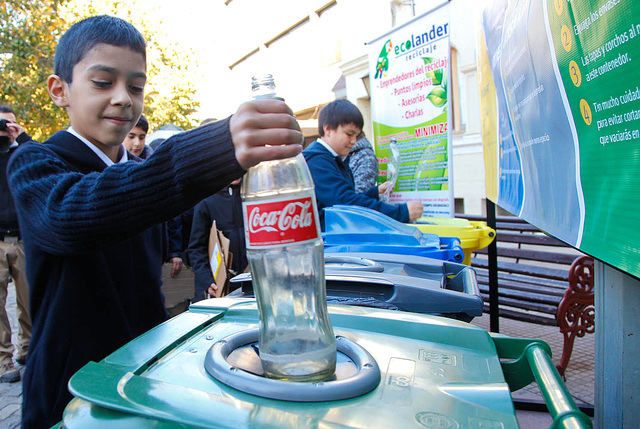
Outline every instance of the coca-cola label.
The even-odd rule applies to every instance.
[[[319,238],[319,231],[316,211],[314,207],[314,200],[312,195],[298,198],[271,200],[264,200],[253,202],[244,202],[243,206],[246,240],[248,248],[268,246],[274,246],[302,242]]]

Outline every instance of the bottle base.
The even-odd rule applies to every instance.
[[[265,370],[264,375],[265,377],[282,381],[297,382],[316,382],[325,381],[329,380],[333,378],[335,374],[335,367],[316,373],[297,375],[274,373]]]

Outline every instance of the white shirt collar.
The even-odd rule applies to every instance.
[[[11,149],[19,146],[19,145],[17,141],[15,141],[8,147]]]
[[[339,156],[338,154],[330,145],[320,138],[319,137],[317,141],[321,144],[335,157]],[[343,160],[347,158],[341,156],[341,159]]]
[[[66,130],[80,140],[96,154],[107,166],[111,166],[115,164],[109,157],[96,146],[82,136],[76,131],[71,127]],[[128,157],[126,149],[125,150],[123,146],[123,154],[118,163],[123,163],[128,161]]]

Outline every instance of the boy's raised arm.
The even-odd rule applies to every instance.
[[[80,253],[100,245],[121,240],[133,233],[175,216],[243,175],[246,169],[262,161],[293,156],[301,151],[302,134],[286,103],[276,100],[261,100],[243,104],[230,119],[207,125],[172,137],[143,163],[130,162],[111,166],[102,171],[83,174],[71,170],[66,162],[56,155],[54,144],[29,144],[17,150],[9,166],[9,179],[17,205],[21,207],[20,224],[30,230],[37,245],[52,254]]]

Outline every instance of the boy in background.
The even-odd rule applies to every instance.
[[[242,200],[240,194],[240,179],[233,181],[228,187],[222,189],[217,193],[206,198],[194,207],[193,222],[188,249],[189,259],[192,265],[195,276],[194,283],[194,296],[192,302],[196,302],[206,298],[211,294],[210,287],[217,289],[213,277],[208,248],[211,228],[214,221],[218,230],[223,233],[225,237],[229,239],[229,251],[231,255],[231,276],[241,273],[247,268],[248,264],[246,253],[246,248],[242,210]]]
[[[345,161],[363,128],[364,121],[361,113],[355,105],[346,100],[336,100],[323,107],[319,114],[318,123],[320,138],[307,147],[303,153],[314,181],[316,197],[321,225],[321,229],[325,231],[324,208],[340,204],[366,207],[380,212],[396,220],[404,223],[415,220],[423,214],[423,207],[421,201],[411,201],[400,204],[389,204],[379,200],[379,194],[385,191],[388,182],[383,183],[379,187],[374,185],[364,193],[356,192],[354,180],[352,172]]]
[[[149,124],[145,116],[141,115],[139,120],[132,130],[128,133],[123,142],[126,149],[133,155],[142,159],[146,159],[151,155],[152,151],[145,143],[149,128]]]
[[[66,386],[72,374],[90,361],[99,361],[132,339],[166,319],[160,290],[160,267],[155,258],[148,255],[149,228],[175,216],[244,174],[248,168],[262,161],[296,156],[301,150],[302,134],[289,108],[280,100],[262,100],[245,103],[229,118],[170,137],[171,144],[162,145],[154,155],[143,163],[129,162],[122,142],[141,116],[146,78],[146,51],[144,38],[132,25],[118,18],[98,15],[76,23],[61,38],[55,53],[54,72],[48,79],[48,91],[55,105],[66,109],[71,127],[55,134],[43,144],[26,143],[17,150],[9,163],[8,175],[20,222],[28,264],[33,331],[23,386],[23,427],[49,427],[61,419],[63,409],[71,398]],[[264,146],[279,141],[281,146]]]

